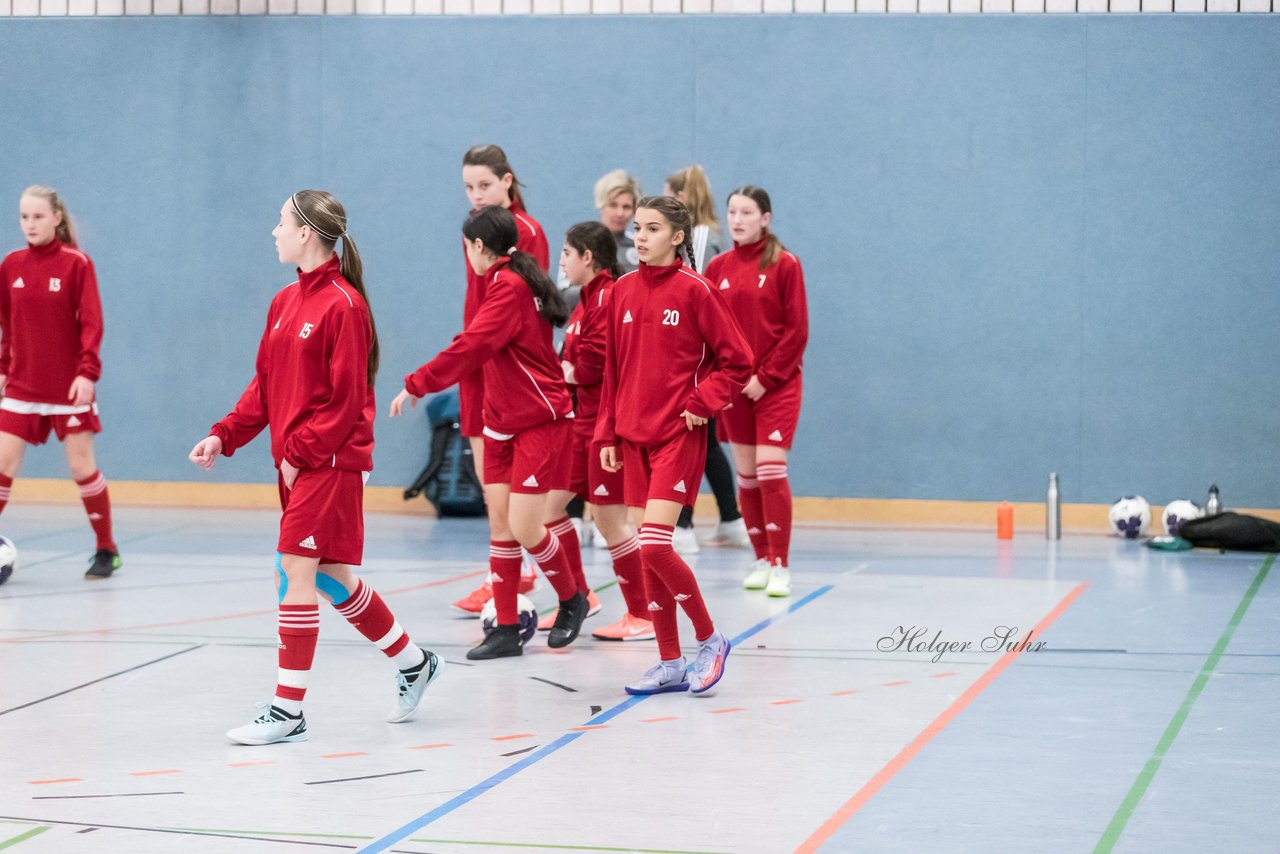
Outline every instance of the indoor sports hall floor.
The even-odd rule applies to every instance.
[[[1280,628],[1278,580],[1265,556],[1157,552],[1097,534],[1071,534],[1054,546],[1032,531],[1001,544],[990,530],[908,530],[808,526],[796,531],[793,598],[777,602],[739,589],[746,553],[706,548],[695,565],[715,619],[737,645],[716,696],[627,699],[620,686],[656,658],[653,643],[607,644],[584,637],[563,654],[549,651],[541,635],[523,658],[467,665],[463,653],[478,640],[478,622],[452,617],[447,606],[483,577],[484,523],[370,515],[365,571],[415,638],[450,662],[411,724],[382,723],[394,685],[387,661],[327,608],[307,706],[310,742],[254,748],[227,744],[223,731],[248,721],[275,685],[274,512],[121,509],[117,515],[125,568],[107,583],[81,580],[91,541],[80,508],[20,505],[7,508],[2,529],[21,550],[17,574],[0,591],[0,850],[18,852],[272,852],[338,850],[421,852],[1052,852],[1259,852],[1280,850]],[[901,626],[977,648],[999,625],[1034,631],[1039,651],[946,653],[877,648]],[[587,550],[588,574],[598,586],[611,580],[604,552]],[[617,589],[605,588],[603,619],[620,613]]]

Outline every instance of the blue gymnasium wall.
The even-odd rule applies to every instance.
[[[626,165],[653,191],[675,166],[703,162],[719,195],[738,182],[758,182],[774,192],[777,230],[806,263],[812,322],[804,416],[791,474],[798,495],[1037,500],[1050,469],[1061,471],[1066,501],[1104,501],[1129,490],[1158,501],[1202,495],[1213,480],[1232,504],[1280,507],[1280,376],[1275,367],[1280,295],[1280,19],[1200,16],[602,18],[5,20],[0,27],[0,198],[7,207],[29,181],[54,183],[71,203],[99,272],[107,310],[101,465],[113,479],[197,480],[185,454],[244,387],[270,295],[293,277],[276,263],[269,233],[281,201],[295,188],[325,186],[345,201],[365,262],[384,347],[379,402],[385,408],[403,374],[446,343],[459,325],[462,297],[460,152],[479,141],[506,145],[555,250],[566,226],[592,216],[591,183],[607,169]],[[426,432],[420,410],[407,422],[379,418],[376,484],[404,485],[424,462]],[[220,480],[269,480],[265,441],[215,472]],[[30,453],[24,474],[56,477],[66,469],[57,450]],[[2,244],[20,241],[15,214]]]

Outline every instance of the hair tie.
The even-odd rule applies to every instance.
[[[510,256],[515,254],[518,250],[518,247],[512,246],[514,247],[509,248],[508,252],[506,253]]]

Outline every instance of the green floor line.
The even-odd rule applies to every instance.
[[[405,841],[417,843],[442,844],[552,850],[610,852],[634,852],[638,854],[728,854],[725,852],[639,848],[635,847],[613,847],[588,845],[556,844],[446,839],[411,838]],[[365,835],[277,832],[254,830],[169,827],[162,829],[185,832],[267,837],[284,837],[368,841],[376,837]]]
[[[1201,668],[1199,673],[1145,765],[1094,849],[1094,854],[1110,854],[1128,822],[1138,807],[1145,793],[1186,720],[1192,707],[1201,694],[1254,597],[1264,581],[1276,559],[1274,553],[1265,560],[1210,655]]]
[[[0,849],[6,849],[28,840],[45,832],[53,828],[50,826],[39,826],[6,841],[0,842]]]

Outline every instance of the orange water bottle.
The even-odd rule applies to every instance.
[[[1002,501],[997,509],[997,538],[1003,540],[1009,540],[1013,538],[1013,509],[1011,505],[1008,501]]]

